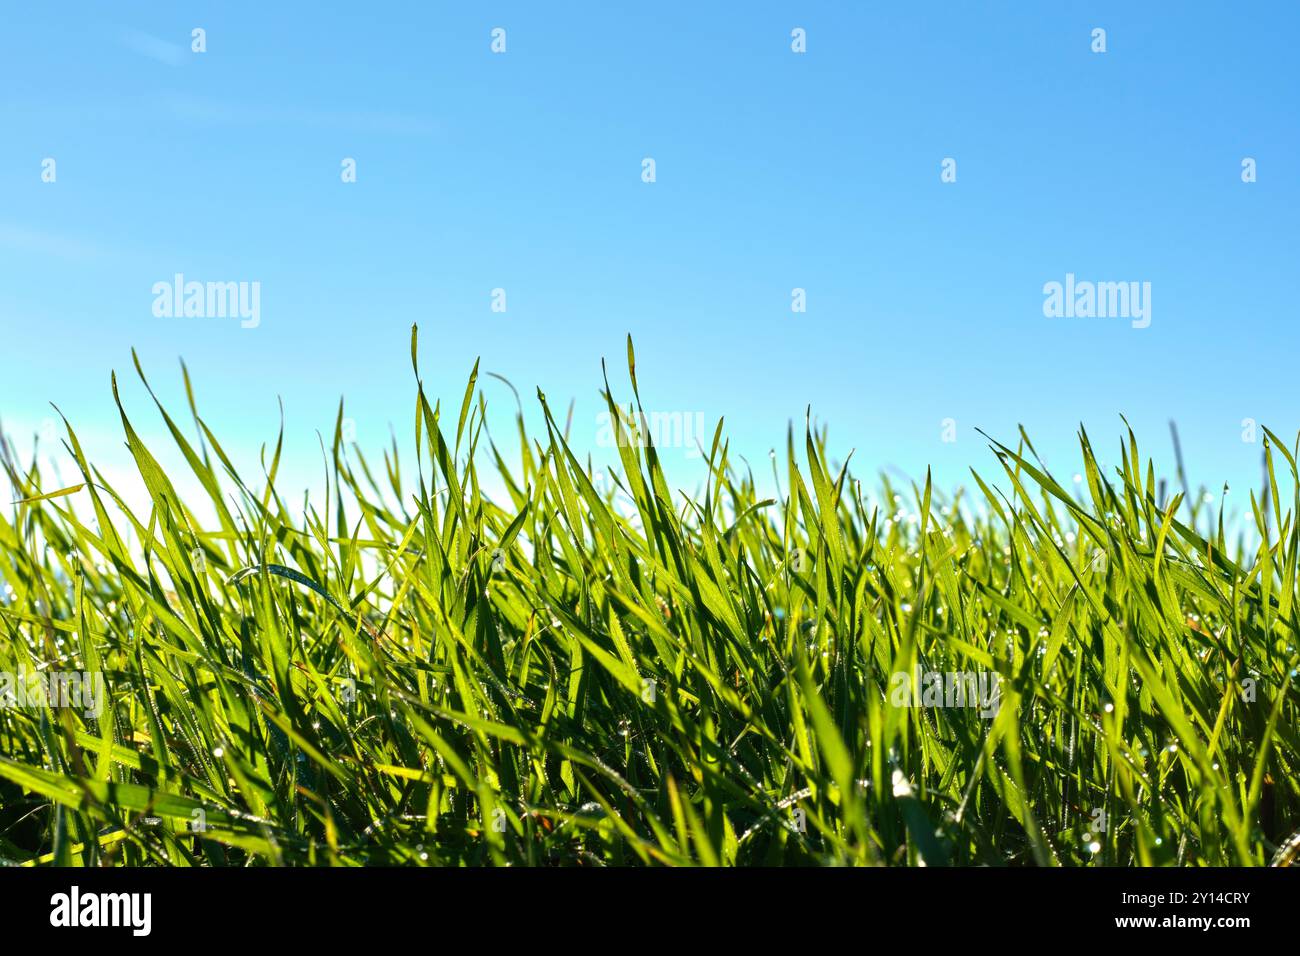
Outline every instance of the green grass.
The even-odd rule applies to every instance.
[[[200,418],[186,377],[192,425],[157,409],[209,500],[184,502],[122,412],[123,431],[153,505],[134,515],[83,454],[71,425],[65,443],[83,473],[78,491],[48,486],[8,448],[3,462],[21,497],[0,520],[0,671],[75,670],[104,673],[109,698],[99,719],[65,706],[0,709],[0,857],[9,863],[208,865],[510,864],[1267,865],[1300,827],[1297,570],[1300,542],[1295,453],[1268,431],[1268,467],[1288,481],[1251,500],[1261,547],[1233,544],[1201,495],[1164,495],[1130,433],[1121,442],[1121,466],[1105,474],[1082,432],[1082,482],[1052,478],[1024,435],[973,463],[971,502],[882,480],[877,499],[896,503],[898,516],[868,509],[852,473],[829,464],[824,433],[791,434],[768,501],[718,432],[699,466],[702,492],[693,499],[669,490],[653,447],[622,441],[615,493],[571,452],[543,394],[546,434],[527,436],[520,413],[513,472],[489,435],[475,374],[453,419],[418,390],[413,441],[371,463],[335,431],[328,497],[305,505],[276,491],[279,441],[256,481],[240,475]],[[991,718],[976,708],[895,706],[891,676],[916,670],[1000,675],[1001,705]],[[475,462],[491,461],[509,494],[491,502],[482,493]],[[641,401],[629,342],[632,395],[607,399],[626,424]],[[635,502],[635,520],[612,500]]]

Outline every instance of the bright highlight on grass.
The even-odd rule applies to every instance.
[[[2,462],[21,497],[0,520],[0,668],[6,675],[103,674],[101,712],[51,697],[0,708],[0,860],[24,864],[240,865],[511,864],[1259,865],[1290,862],[1300,842],[1297,557],[1300,553],[1296,451],[1267,432],[1268,489],[1251,500],[1260,548],[1231,547],[1220,517],[1186,489],[1167,500],[1130,432],[1121,446],[1122,467],[1104,474],[1084,433],[1082,481],[1062,484],[1040,463],[1028,438],[992,446],[994,474],[972,473],[982,508],[924,487],[881,487],[889,514],[868,506],[849,471],[829,465],[824,434],[790,435],[776,499],[760,500],[748,466],[731,458],[720,424],[699,464],[704,492],[692,501],[667,487],[653,444],[629,437],[642,405],[630,341],[631,406],[605,390],[622,466],[603,481],[572,453],[542,393],[546,435],[530,437],[517,417],[520,469],[510,470],[488,432],[475,367],[454,423],[418,389],[413,446],[392,445],[377,468],[335,430],[328,496],[303,506],[276,491],[280,443],[256,482],[240,476],[189,398],[192,427],[158,410],[209,500],[183,501],[122,410],[124,433],[153,507],[135,515],[85,457],[70,424],[65,442],[81,471],[80,485],[51,489],[7,447]],[[474,461],[492,461],[509,500],[485,498]]]

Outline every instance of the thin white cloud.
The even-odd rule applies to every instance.
[[[53,256],[60,258],[83,260],[96,259],[105,255],[105,250],[96,245],[66,236],[29,229],[22,226],[0,222],[0,246],[22,252]]]
[[[179,67],[184,63],[188,52],[186,47],[138,30],[128,28],[120,31],[120,41],[129,49],[138,54],[173,67]]]

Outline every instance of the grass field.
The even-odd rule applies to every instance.
[[[9,705],[0,710],[0,858],[9,863],[172,865],[542,864],[1253,865],[1290,862],[1300,829],[1296,449],[1267,431],[1268,490],[1251,498],[1259,548],[1225,530],[1222,512],[1175,475],[1167,495],[1129,433],[1121,437],[1121,465],[1105,474],[1083,433],[1079,482],[1049,475],[1024,434],[974,460],[968,502],[920,484],[872,486],[889,512],[867,506],[859,480],[830,462],[823,433],[793,432],[773,476],[779,495],[760,501],[754,476],[729,455],[721,424],[699,467],[703,492],[693,500],[668,488],[653,447],[630,436],[641,399],[630,341],[631,396],[606,395],[619,424],[621,468],[603,477],[573,454],[545,397],[546,434],[527,436],[520,413],[508,456],[492,443],[474,374],[460,408],[433,407],[419,386],[412,439],[370,461],[335,432],[329,494],[306,505],[277,493],[278,442],[257,478],[239,475],[193,403],[180,419],[157,407],[209,501],[183,501],[122,410],[123,432],[153,506],[134,515],[83,454],[71,424],[64,440],[83,472],[79,486],[52,488],[8,449],[3,462],[20,497],[0,518],[0,670],[9,676]],[[21,681],[54,672],[103,677],[100,700],[17,702]],[[491,462],[509,495],[487,500],[474,463]],[[952,675],[935,697],[932,674]]]

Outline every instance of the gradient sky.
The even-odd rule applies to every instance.
[[[424,376],[432,391],[457,406],[473,359],[517,384],[531,410],[535,385],[558,407],[575,398],[574,445],[595,445],[602,356],[625,398],[624,337],[633,334],[646,407],[726,417],[734,447],[757,465],[810,404],[839,457],[854,447],[857,472],[889,467],[959,483],[968,465],[997,468],[975,427],[1011,442],[1022,422],[1058,472],[1077,470],[1075,430],[1082,421],[1104,452],[1116,450],[1125,413],[1159,466],[1170,465],[1168,420],[1177,419],[1194,480],[1256,482],[1260,447],[1241,441],[1243,417],[1293,436],[1300,426],[1294,375],[1300,157],[1297,4],[1099,3],[461,3],[268,4],[104,2],[10,5],[0,43],[0,416],[9,432],[28,436],[58,402],[99,460],[122,456],[108,373],[118,370],[128,407],[147,436],[160,431],[129,364],[133,345],[163,398],[181,402],[178,356],[188,361],[206,419],[250,472],[285,403],[291,468],[310,473],[343,394],[362,446],[376,453],[392,425],[411,435],[413,384],[407,349],[411,322],[421,324]],[[1070,272],[1082,279],[1152,283],[1152,323],[1043,317],[1043,285]],[[192,280],[261,282],[261,323],[154,317],[152,286],[180,272]],[[514,401],[505,387],[483,376],[498,436],[508,438]],[[676,482],[690,486],[700,475],[681,451],[666,456]],[[1258,161],[1258,183],[1241,182],[1242,158]],[[207,53],[190,52],[192,28],[207,30]],[[1090,51],[1092,28],[1107,29],[1107,53]],[[791,312],[792,288],[807,289],[807,313]],[[344,157],[357,160],[358,182],[339,181]],[[939,181],[944,157],[957,160],[957,183]],[[491,53],[492,28],[506,29],[507,53]],[[790,51],[793,28],[807,30],[807,53]],[[942,419],[956,419],[958,442],[941,442]],[[506,289],[508,312],[491,311],[492,289]],[[656,160],[657,182],[641,182],[642,158]],[[57,160],[57,182],[41,182],[44,158]]]

